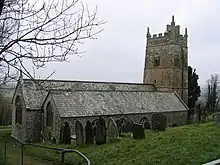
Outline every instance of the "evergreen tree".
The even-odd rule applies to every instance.
[[[198,85],[198,81],[199,77],[197,73],[196,75],[196,69],[193,70],[191,66],[188,66],[188,102],[189,114],[189,118],[192,113],[193,109],[195,106],[196,102],[200,96],[201,93],[200,86]]]

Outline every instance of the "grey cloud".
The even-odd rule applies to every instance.
[[[165,31],[167,24],[171,22],[171,17],[174,13],[176,23],[181,26],[181,32],[183,32],[185,27],[188,27],[189,39],[189,64],[196,68],[198,73],[200,76],[200,83],[204,84],[211,73],[218,72],[220,71],[218,58],[220,54],[220,50],[219,46],[220,40],[220,35],[219,31],[220,27],[219,13],[220,9],[220,1],[194,0],[187,0],[183,1],[177,0],[169,0],[165,1],[159,0],[149,0],[151,1],[141,0],[136,2],[129,0],[123,0],[119,1],[113,0],[109,1],[97,0],[91,1],[87,0],[88,5],[94,9],[96,4],[98,7],[99,18],[108,21],[104,26],[104,31],[98,35],[98,40],[89,41],[85,41],[85,44],[79,46],[81,49],[86,51],[82,58],[75,56],[68,59],[72,62],[66,63],[55,63],[49,64],[45,69],[37,70],[37,76],[45,77],[55,69],[56,71],[52,78],[65,79],[87,80],[108,81],[142,82],[145,53],[146,35],[146,29],[149,25],[151,33],[160,33]],[[212,66],[207,67],[208,63]]]

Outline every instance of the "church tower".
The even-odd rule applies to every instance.
[[[188,99],[188,56],[187,37],[188,39],[187,31],[187,27],[185,30],[185,34],[183,35],[180,34],[180,25],[175,25],[174,16],[172,16],[172,20],[171,24],[167,25],[166,30],[164,34],[161,33],[151,36],[148,26],[147,31],[147,40],[146,49],[145,64],[143,82],[148,83],[155,84],[158,91],[176,91],[187,105]]]

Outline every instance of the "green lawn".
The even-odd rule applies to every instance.
[[[206,162],[214,160],[220,158],[220,127],[215,126],[210,123],[204,124],[188,125],[186,126],[166,129],[168,130],[164,132],[146,132],[146,138],[141,140],[134,140],[127,134],[128,136],[115,143],[98,146],[94,145],[77,148],[90,159],[92,165],[162,165],[200,165]],[[36,161],[45,161],[53,163],[59,160],[59,154],[53,151],[30,147],[25,150],[25,154],[32,158]],[[79,158],[76,154],[66,154],[66,164],[76,164],[81,165],[85,164],[83,160]],[[70,146],[52,145],[57,147],[76,148],[74,145]],[[14,149],[13,153],[16,153],[16,149]],[[0,132],[0,136],[4,136]]]

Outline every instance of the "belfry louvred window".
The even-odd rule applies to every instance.
[[[160,66],[160,58],[158,57],[157,56],[154,60],[154,67]]]

